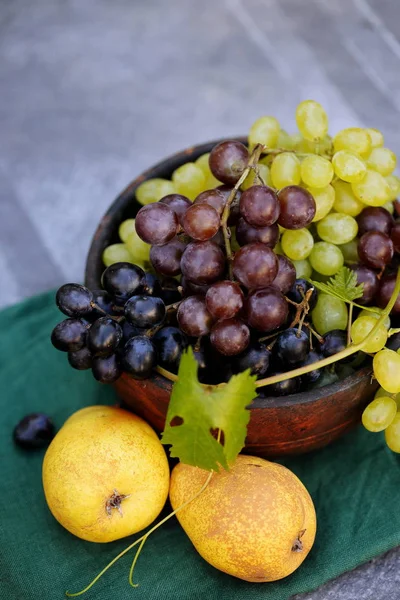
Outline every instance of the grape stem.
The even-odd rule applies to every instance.
[[[244,170],[242,174],[229,195],[222,214],[221,221],[221,227],[223,232],[226,252],[229,268],[229,278],[233,280],[232,265],[232,252],[230,242],[231,233],[228,225],[228,221],[230,213],[230,209],[233,202],[240,187],[247,177],[252,169],[256,169],[261,153],[265,150],[265,146],[261,144],[257,144],[251,155],[247,166]]]
[[[122,322],[126,319],[123,315],[118,317],[113,315],[110,315],[94,302],[91,302],[91,307],[97,310],[105,316],[117,322],[118,323]],[[113,310],[123,311],[124,309],[121,307],[114,307],[113,305]]]
[[[349,346],[351,343],[351,328],[352,324],[353,308],[353,303],[351,302],[350,301],[348,318],[347,333],[347,345]]]

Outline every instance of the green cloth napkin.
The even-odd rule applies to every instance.
[[[314,547],[300,569],[288,578],[276,583],[250,584],[221,573],[210,566],[199,556],[174,518],[150,537],[140,557],[135,574],[139,587],[132,590],[127,579],[132,553],[120,561],[83,597],[101,600],[177,600],[181,599],[238,600],[285,600],[294,594],[308,591],[400,543],[400,512],[397,507],[400,485],[399,458],[387,450],[381,434],[370,434],[360,429],[324,450],[284,461],[306,485],[314,500],[318,519],[318,530]],[[16,600],[55,600],[63,598],[66,590],[77,591],[86,585],[108,562],[131,542],[134,538],[103,545],[86,542],[72,536],[55,521],[46,506],[41,483],[41,467],[44,451],[25,452],[15,447],[12,440],[13,427],[27,413],[41,411],[49,413],[58,427],[76,410],[87,405],[115,402],[116,398],[112,388],[95,383],[90,372],[76,372],[69,367],[65,355],[53,349],[49,340],[51,329],[61,318],[53,303],[53,292],[26,301],[0,313],[0,396],[1,408],[0,431],[1,481],[0,506],[0,598]]]

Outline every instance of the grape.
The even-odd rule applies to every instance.
[[[114,309],[114,303],[112,297],[104,290],[96,290],[92,292],[93,296],[93,304],[99,307],[99,310],[93,307],[92,311],[88,317],[85,317],[89,320],[95,320],[100,317],[104,315],[105,312],[108,315],[116,315],[116,311]]]
[[[122,351],[122,363],[123,369],[135,379],[142,380],[149,378],[151,376],[153,368],[155,368],[157,361],[157,352],[155,347],[151,340],[145,336],[137,336],[127,341]]]
[[[228,219],[228,225],[233,227],[237,223],[240,217],[239,206],[241,195],[241,191],[239,190],[235,192],[235,198],[230,207],[230,213]],[[217,188],[217,190],[224,195],[225,203],[226,203],[234,188],[226,185],[222,185]]]
[[[284,294],[288,292],[293,285],[296,279],[296,271],[295,267],[291,261],[284,256],[280,255],[276,258],[278,258],[278,272],[276,276],[271,285],[276,288]]]
[[[358,246],[358,251],[360,259],[363,263],[370,267],[379,269],[390,263],[394,253],[393,242],[387,235],[378,231],[369,231],[360,238]]]
[[[347,347],[347,335],[345,331],[339,330],[331,330],[323,336],[324,340],[321,345],[321,351],[324,357],[329,357],[342,351]]]
[[[137,295],[131,297],[126,303],[124,309],[124,315],[128,322],[137,327],[144,328],[153,327],[162,323],[166,315],[166,309],[163,300],[160,298],[149,296]]]
[[[195,198],[199,193],[205,189],[206,177],[201,168],[193,162],[188,162],[176,169],[172,175],[172,180],[178,193],[187,197],[191,200]]]
[[[335,190],[331,184],[323,188],[307,188],[307,191],[311,194],[314,199],[316,207],[315,215],[312,221],[315,222],[320,220],[328,214],[331,210],[333,206],[335,199]]]
[[[233,262],[233,273],[235,277],[242,285],[248,289],[260,289],[272,283],[278,272],[278,259],[272,250],[263,244],[258,243],[254,243],[243,247],[236,253]]]
[[[344,263],[344,258],[342,253],[338,247],[333,244],[326,242],[317,242],[314,246],[309,257],[310,264],[315,271],[327,276],[331,276],[338,272]]]
[[[111,296],[115,297],[117,304],[124,304],[127,299],[139,291],[143,283],[145,275],[144,271],[139,267],[135,265],[123,262],[119,263],[116,263],[108,267],[104,272],[102,276],[102,284],[104,288]]]
[[[126,245],[127,244],[117,243],[106,247],[102,255],[102,260],[105,266],[107,267],[119,262],[133,262],[131,255]]]
[[[157,277],[152,273],[145,273],[145,275],[142,284],[142,290],[143,294],[151,296],[155,296],[160,297],[162,292],[161,285]]]
[[[348,215],[340,213],[331,213],[317,223],[317,231],[320,238],[324,241],[337,245],[349,242],[357,236],[358,228],[357,221]]]
[[[155,270],[163,275],[170,276],[180,275],[181,267],[180,267],[182,255],[187,245],[181,241],[176,237],[166,244],[162,246],[151,246],[150,259]]]
[[[361,236],[365,233],[371,231],[377,231],[389,235],[394,224],[393,218],[386,209],[379,207],[365,207],[357,218],[359,230],[359,235]]]
[[[279,239],[279,229],[276,223],[270,226],[262,227],[254,227],[248,224],[244,218],[240,218],[236,227],[236,238],[241,247],[254,242],[259,242],[264,244],[271,248],[275,246]]]
[[[301,182],[300,167],[300,161],[292,152],[283,152],[275,157],[272,163],[270,172],[272,184],[277,190],[289,185],[297,185]]]
[[[53,423],[47,415],[42,413],[33,413],[24,417],[15,427],[13,433],[14,442],[19,446],[25,449],[32,449],[44,447],[48,445],[55,435],[55,428]]]
[[[279,133],[279,134],[277,142],[277,147],[280,148],[288,150],[295,150],[294,145],[292,137],[283,129],[281,129]]]
[[[386,345],[387,348],[396,351],[400,348],[400,333],[396,333],[389,338]]]
[[[368,168],[366,174],[362,181],[351,184],[352,190],[355,196],[363,203],[370,206],[383,206],[387,201],[391,199],[391,190],[389,184],[381,174]]]
[[[345,214],[350,216],[355,217],[361,213],[365,206],[354,194],[350,184],[339,180],[337,180],[332,184],[335,192],[335,197],[333,207],[336,212]]]
[[[394,200],[390,200],[384,204],[383,207],[386,211],[387,211],[392,215],[394,215],[395,211],[395,203],[392,201]],[[396,216],[398,216],[397,210],[396,212]]]
[[[158,331],[152,339],[157,350],[158,358],[158,365],[171,372],[176,373],[178,372],[179,365],[182,354],[188,345],[188,340],[185,334],[175,327],[167,326]]]
[[[349,242],[338,246],[344,256],[344,260],[345,264],[349,264],[358,263],[359,259],[358,252],[358,243],[359,241],[357,237]]]
[[[186,212],[183,218],[183,227],[186,234],[198,241],[205,241],[210,239],[218,232],[220,225],[220,217],[217,211],[210,205],[203,203],[193,204]]]
[[[188,208],[193,204],[187,197],[180,194],[171,194],[161,198],[160,202],[167,205],[174,211],[178,218],[180,225],[183,226],[183,217]]]
[[[229,356],[237,355],[243,352],[249,344],[250,340],[250,332],[248,327],[243,322],[236,318],[229,318],[218,322],[212,327],[210,337],[211,343],[218,352],[224,355]]]
[[[162,283],[161,292],[160,296],[166,305],[174,304],[176,302],[181,301],[182,295],[178,288],[179,288],[179,282],[175,279],[170,277],[166,277],[168,278],[163,279]]]
[[[332,163],[327,159],[323,157],[315,155],[305,157],[301,164],[301,178],[308,187],[323,188],[330,184],[334,174]]]
[[[376,310],[379,312],[373,312],[369,310],[363,310],[359,313],[358,317],[362,317],[366,316],[374,318],[376,320],[380,319],[381,315],[378,308]],[[391,326],[390,317],[388,316],[383,320],[383,324],[388,331],[390,327]]]
[[[310,278],[312,273],[312,268],[308,260],[304,259],[305,260],[292,261],[296,271],[296,278]]]
[[[400,412],[398,412],[391,423],[387,428],[385,432],[385,440],[390,450],[399,454],[400,450]]]
[[[68,358],[69,364],[74,368],[78,370],[86,370],[92,367],[92,355],[87,347],[84,347],[79,350],[74,352],[68,352]]]
[[[119,236],[122,242],[126,242],[129,236],[130,235],[136,231],[135,226],[135,219],[131,218],[123,221],[120,225],[118,231]]]
[[[400,253],[400,223],[396,223],[393,227],[391,231],[391,239],[393,244],[394,250],[396,253]]]
[[[321,292],[318,296],[317,303],[312,312],[312,319],[314,326],[319,334],[323,335],[330,331],[337,329],[345,330],[347,326],[348,316],[347,308],[345,302],[337,298]]]
[[[387,396],[374,399],[364,410],[362,416],[362,423],[367,430],[371,432],[379,432],[385,430],[393,421],[396,415],[397,409],[397,403],[391,398]]]
[[[316,205],[313,197],[307,190],[297,186],[288,186],[279,190],[278,197],[280,205],[280,213],[278,221],[279,225],[287,229],[300,229],[305,227],[311,223],[315,216],[316,210]]]
[[[396,274],[388,274],[381,279],[380,286],[376,299],[377,306],[381,308],[385,308],[390,300],[395,288],[396,278]],[[394,306],[391,313],[395,315],[400,315],[400,293],[397,298]]]
[[[299,229],[297,230],[288,230],[283,233],[281,240],[282,249],[289,258],[293,260],[305,260],[310,254],[314,244],[314,240],[312,234],[306,229]]]
[[[56,294],[56,303],[61,312],[70,317],[82,317],[88,315],[92,310],[93,293],[83,285],[72,283],[68,284],[65,284],[59,288]]]
[[[51,334],[51,342],[56,349],[66,352],[74,352],[79,350],[85,346],[87,334],[87,326],[82,319],[69,318],[56,325]]]
[[[206,306],[211,315],[216,319],[228,319],[233,317],[243,308],[244,297],[243,293],[238,284],[230,281],[220,281],[209,287],[205,297]]]
[[[183,289],[183,296],[189,296],[196,295],[205,296],[209,288],[209,285],[201,285],[194,283],[190,281],[183,276],[181,279],[181,285]]]
[[[354,343],[358,344],[365,340],[375,326],[377,322],[375,318],[367,316],[356,318],[351,327],[351,336]],[[377,352],[385,346],[388,336],[386,327],[382,324],[377,329],[375,333],[364,343],[362,348],[364,352],[371,353]]]
[[[317,289],[313,288],[312,284],[305,280],[298,277],[292,286],[287,295],[289,299],[298,304],[299,304],[303,301],[307,293],[311,288],[313,291],[309,298],[308,302],[311,309],[315,307],[317,300],[318,296]]]
[[[368,130],[354,127],[341,130],[333,139],[333,143],[335,152],[342,150],[347,150],[359,155],[362,157],[369,155],[371,148],[371,139]]]
[[[276,289],[272,287],[267,287],[263,289],[251,292],[247,300],[246,307],[247,324],[257,330],[266,332],[274,330],[280,327],[286,320],[288,316],[288,305],[284,296]]]
[[[335,175],[345,182],[358,182],[362,180],[366,173],[366,166],[364,161],[360,157],[353,153],[346,150],[340,150],[333,155],[332,160],[332,164]]]
[[[211,172],[209,165],[209,159],[210,153],[205,153],[198,158],[195,162],[196,166],[200,167],[204,174],[206,179],[205,184],[205,190],[210,190],[220,185],[220,183],[214,176]]]
[[[321,105],[317,102],[312,100],[306,100],[297,105],[296,111],[296,123],[301,133],[306,140],[317,142],[323,139],[326,135],[328,131],[328,119],[325,111]]]
[[[212,173],[218,180],[228,185],[235,185],[239,179],[247,165],[249,158],[248,148],[238,141],[226,141],[220,143],[213,148],[210,154],[209,161],[209,165]]]
[[[218,245],[210,241],[203,242],[194,242],[189,244],[186,248],[182,256],[181,263],[181,270],[185,278],[198,284],[207,284],[212,283],[220,278],[224,272],[225,264],[225,257],[223,252]]]
[[[112,354],[117,348],[122,339],[123,335],[122,329],[118,323],[109,317],[102,317],[95,321],[91,326],[88,332],[87,341],[88,348],[93,355],[98,356],[106,356]]]
[[[264,227],[269,226],[276,222],[279,216],[280,210],[280,205],[275,191],[267,186],[255,185],[243,192],[240,199],[240,214],[247,222],[254,227]]]
[[[143,241],[138,235],[135,228],[133,232],[128,235],[125,245],[129,252],[131,257],[129,262],[133,262],[135,264],[145,265],[149,263],[150,245]]]
[[[294,394],[299,390],[301,383],[301,379],[298,377],[295,378],[287,379],[277,383],[261,388],[261,390],[265,396],[285,396],[289,395]],[[279,375],[282,374],[278,372],[273,375]]]
[[[363,284],[363,295],[359,298],[356,299],[359,304],[370,304],[377,292],[379,287],[379,281],[375,272],[372,270],[362,265],[357,264],[350,266],[351,270],[355,272],[357,277],[357,284]]]
[[[389,187],[389,200],[395,200],[400,193],[400,181],[399,177],[392,175],[390,175],[384,178]]]
[[[283,364],[294,364],[305,360],[310,350],[310,345],[309,336],[303,331],[296,328],[288,328],[276,338],[276,343],[274,347],[274,350]]]
[[[232,365],[234,373],[240,373],[250,369],[251,374],[260,377],[264,376],[268,371],[270,359],[270,352],[265,346],[258,342],[253,342],[244,352],[236,356],[232,360]]]
[[[366,130],[368,133],[370,137],[371,143],[371,148],[375,148],[378,147],[383,146],[384,142],[383,134],[378,130],[373,128],[367,128]]]
[[[148,244],[157,245],[163,245],[172,239],[178,231],[179,223],[176,213],[168,205],[161,203],[157,203],[145,206],[140,209],[136,216],[136,231],[139,237]]]
[[[145,205],[159,201],[163,197],[169,194],[174,194],[176,191],[174,183],[165,179],[157,178],[153,178],[141,183],[136,190],[136,199],[140,204]]]
[[[191,296],[184,299],[180,304],[177,313],[177,318],[180,329],[185,333],[191,337],[198,337],[206,335],[210,332],[213,320],[211,315],[207,309],[204,298],[200,296]]]
[[[384,349],[375,354],[373,361],[373,367],[374,375],[382,387],[389,392],[396,394],[400,392],[400,354],[392,350]]]
[[[276,118],[269,116],[265,116],[256,120],[251,127],[249,133],[248,138],[249,146],[253,147],[258,144],[262,144],[269,148],[273,148],[276,146],[280,130],[280,125]]]
[[[302,375],[301,379],[303,383],[312,384],[316,382],[321,378],[324,369],[318,369],[318,368]],[[297,365],[301,367],[310,365],[323,359],[323,358],[319,353],[312,349],[307,356],[304,361]]]
[[[377,148],[373,148],[371,152],[368,157],[367,161],[368,167],[380,173],[381,175],[386,176],[390,175],[396,166],[397,160],[396,155],[390,150],[387,148],[379,147]]]
[[[269,166],[260,162],[259,162],[257,166],[259,176],[264,184],[268,186],[273,186]],[[256,178],[255,170],[253,168],[249,173],[244,182],[242,183],[241,188],[243,191],[247,189],[260,182],[258,178]]]
[[[130,339],[139,335],[143,335],[145,331],[141,328],[134,326],[125,320],[122,324],[121,326],[123,333],[123,342],[125,343]]]
[[[95,379],[101,383],[105,384],[109,384],[115,382],[119,378],[122,373],[118,357],[114,354],[106,357],[101,356],[93,358],[92,367],[92,373]]]
[[[222,215],[229,194],[222,193],[224,192],[219,189],[214,189],[205,191],[198,195],[194,201],[193,205],[201,204],[205,204],[211,207],[216,210],[219,215]]]

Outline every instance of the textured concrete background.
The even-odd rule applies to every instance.
[[[383,129],[388,146],[399,153],[400,83],[400,0],[169,0],[0,0],[0,307],[63,282],[81,280],[86,252],[96,224],[114,197],[136,175],[165,156],[194,143],[245,133],[258,115],[275,114],[287,130],[294,130],[294,108],[301,99],[313,98],[323,103],[329,113],[332,133],[347,125],[367,125]],[[393,551],[301,598],[312,600],[396,600],[400,598],[400,551]]]

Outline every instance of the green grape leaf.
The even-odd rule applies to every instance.
[[[357,284],[357,274],[344,265],[338,272],[325,283],[311,280],[313,286],[323,292],[338,298],[346,302],[351,303],[355,300],[363,295],[364,284]]]
[[[162,443],[171,445],[170,456],[179,458],[181,462],[207,470],[219,471],[221,466],[226,470],[244,446],[250,414],[248,406],[257,395],[255,384],[257,377],[251,376],[249,370],[233,376],[226,385],[219,387],[205,386],[199,383],[197,375],[198,365],[191,348],[182,355],[178,375],[178,379],[174,384],[166,419],[166,425],[162,437]],[[217,429],[224,435],[221,444],[213,435]]]

